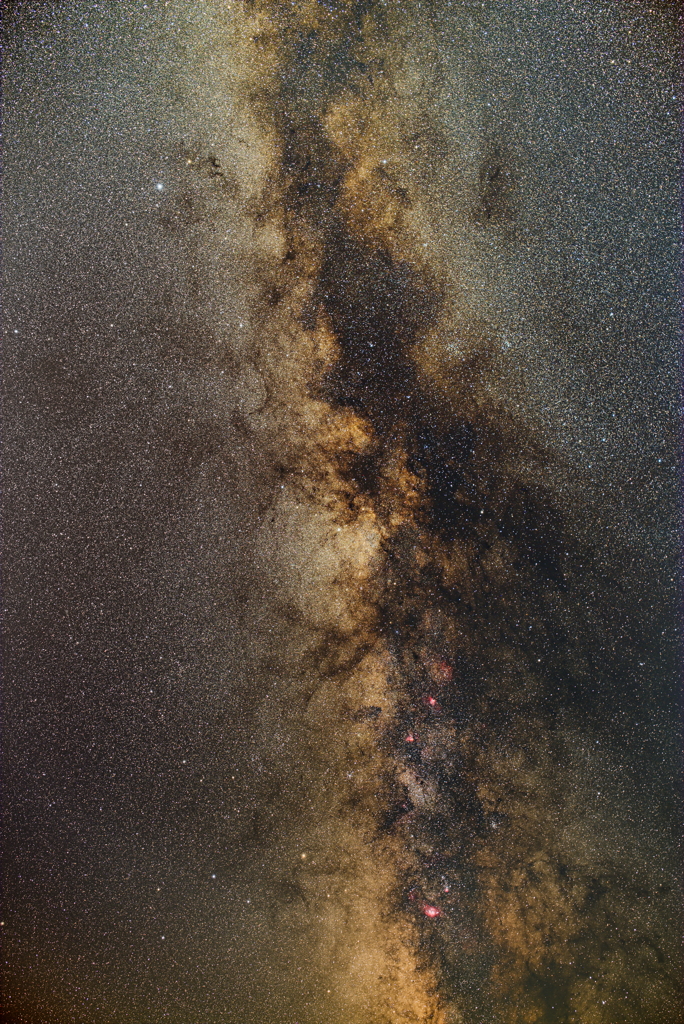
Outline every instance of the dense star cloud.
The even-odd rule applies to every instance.
[[[154,3],[16,3],[7,8],[5,98],[6,595],[5,618],[7,793],[4,1019],[13,1024],[324,1024],[677,1024],[684,1019],[681,964],[679,326],[678,264],[680,260],[678,14],[673,4],[570,5],[324,0]]]

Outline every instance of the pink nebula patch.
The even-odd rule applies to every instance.
[[[441,706],[438,702],[434,697],[430,695],[426,695],[423,699],[425,704],[435,711],[442,711]]]
[[[426,668],[432,681],[438,685],[442,685],[452,681],[453,677],[453,670],[450,664],[442,658],[429,658],[426,662]]]

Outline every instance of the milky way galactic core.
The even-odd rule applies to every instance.
[[[147,4],[11,3],[5,20],[7,476],[6,718],[8,799],[5,1018],[15,1024],[674,1024],[684,1021],[681,951],[680,272],[680,17],[677,4],[346,0],[159,1]]]

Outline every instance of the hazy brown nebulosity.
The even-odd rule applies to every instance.
[[[662,912],[671,896],[653,880],[636,881],[625,857],[597,853],[570,834],[575,798],[567,770],[578,735],[563,714],[583,699],[595,657],[591,636],[611,627],[589,622],[584,597],[593,586],[611,586],[553,481],[559,457],[546,451],[502,397],[496,354],[496,325],[484,323],[470,307],[464,283],[432,242],[431,222],[440,212],[452,141],[438,126],[445,91],[434,20],[404,6],[352,2],[247,5],[258,76],[248,97],[274,147],[273,167],[254,217],[279,233],[283,256],[260,266],[261,335],[270,346],[277,428],[287,425],[282,478],[314,518],[324,517],[333,536],[312,545],[313,557],[325,562],[329,545],[335,565],[322,569],[322,603],[337,613],[303,625],[321,634],[309,654],[311,675],[321,681],[310,696],[355,725],[321,727],[321,742],[344,746],[355,776],[335,809],[345,838],[356,831],[372,855],[356,854],[357,884],[383,928],[358,925],[360,957],[380,971],[353,1020],[623,1021],[681,1019],[675,950],[662,948],[643,932],[659,898]],[[495,138],[482,151],[470,217],[482,230],[497,233],[502,247],[516,244],[516,157]],[[358,985],[358,974],[345,962],[349,984]],[[334,532],[344,531],[344,548],[334,547]],[[451,344],[457,355],[444,366],[444,351]],[[613,671],[634,652],[623,647]]]

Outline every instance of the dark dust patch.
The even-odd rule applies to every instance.
[[[516,218],[515,200],[517,188],[511,153],[500,143],[494,141],[483,156],[478,173],[477,201],[473,211],[473,216],[476,222],[484,226],[502,226],[512,223]]]

